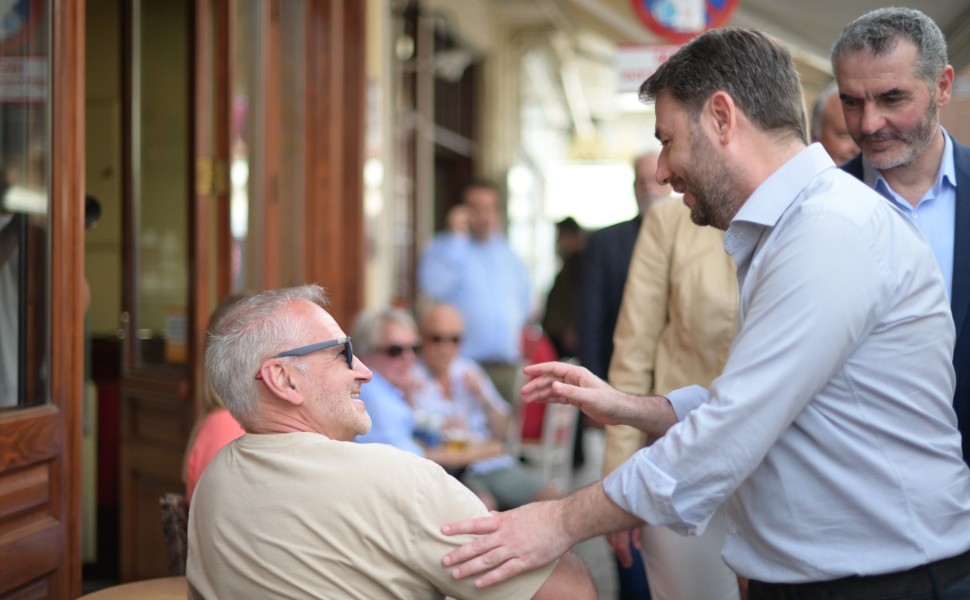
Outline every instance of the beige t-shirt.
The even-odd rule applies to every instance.
[[[474,577],[456,582],[440,560],[449,551],[470,540],[471,536],[447,537],[439,532],[443,523],[489,514],[474,494],[432,462],[386,445],[334,441],[314,432],[265,435],[246,434],[220,451],[209,465],[199,483],[190,509],[187,575],[191,598],[278,598],[391,599],[412,600],[441,598],[445,594],[458,598],[531,598],[549,575],[552,565],[483,590],[473,588]]]

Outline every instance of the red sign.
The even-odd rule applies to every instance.
[[[737,7],[739,0],[631,0],[634,10],[641,21],[650,30],[668,40],[677,43],[684,43],[704,31],[726,25],[729,21],[731,15]]]
[[[644,81],[651,75],[674,53],[682,46],[678,45],[660,45],[642,46],[622,45],[617,48],[616,56],[617,82],[617,92],[636,92]]]

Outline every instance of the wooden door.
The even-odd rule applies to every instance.
[[[167,566],[158,503],[161,493],[182,490],[182,458],[196,412],[195,391],[208,312],[226,295],[316,281],[330,288],[335,316],[347,325],[363,301],[362,160],[364,89],[363,57],[364,3],[349,0],[131,0],[126,27],[126,88],[125,278],[126,344],[121,396],[121,578],[126,581],[164,575]]]
[[[0,499],[0,598],[74,598],[80,593],[79,516],[80,409],[82,378],[82,335],[83,211],[83,126],[84,2],[71,0],[20,0],[5,9],[4,24],[16,24],[0,36],[0,63],[4,80],[0,86],[0,170],[3,179],[0,195],[0,337]]]
[[[160,520],[159,497],[168,491],[183,492],[182,467],[185,448],[196,414],[195,390],[207,317],[215,301],[228,287],[228,219],[225,207],[225,126],[228,110],[225,81],[227,2],[223,0],[136,0],[130,3],[126,27],[126,64],[125,233],[125,285],[126,343],[121,386],[121,580],[127,581],[167,575],[167,552]]]

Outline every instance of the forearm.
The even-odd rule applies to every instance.
[[[669,400],[663,396],[639,396],[626,394],[628,400],[627,405],[627,412],[622,420],[622,424],[629,425],[643,432],[651,437],[662,437],[668,429],[678,422],[677,416]]]
[[[509,415],[498,410],[488,405],[486,412],[490,430],[494,438],[504,439],[508,432],[509,420]]]
[[[601,535],[640,526],[645,522],[635,515],[622,509],[607,496],[601,480],[584,488],[557,502],[560,506],[558,517],[563,532],[574,544]]]

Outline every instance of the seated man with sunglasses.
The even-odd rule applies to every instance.
[[[247,433],[218,452],[199,482],[190,513],[187,574],[190,598],[306,598],[431,599],[447,595],[459,598],[595,598],[595,591],[581,562],[574,557],[482,591],[469,582],[456,581],[441,564],[440,555],[473,538],[444,537],[439,529],[445,521],[488,515],[485,506],[436,464],[384,445],[347,443],[371,427],[367,409],[359,399],[362,386],[372,379],[370,369],[354,357],[352,343],[326,309],[328,300],[321,286],[308,286],[257,293],[234,304],[208,335],[205,362],[213,387]]]
[[[362,391],[361,399],[366,405],[372,421],[372,426],[369,432],[356,438],[356,442],[388,444],[421,456],[426,454],[415,438],[415,419],[410,397],[413,372],[420,346],[416,325],[410,313],[400,308],[389,308],[383,310],[362,312],[355,320],[352,333],[357,353],[372,370],[373,379]]]
[[[500,395],[484,370],[473,360],[459,355],[464,328],[462,316],[454,306],[444,303],[431,306],[421,320],[420,331],[422,343],[419,363],[414,370],[411,398],[415,410],[430,414],[442,429],[442,437],[447,441],[451,435],[467,440],[504,439],[508,428],[510,406]],[[477,494],[488,507],[506,510],[534,501],[561,498],[562,492],[554,487],[543,485],[542,481],[524,468],[511,455],[504,454],[471,463],[462,475],[463,482]]]

